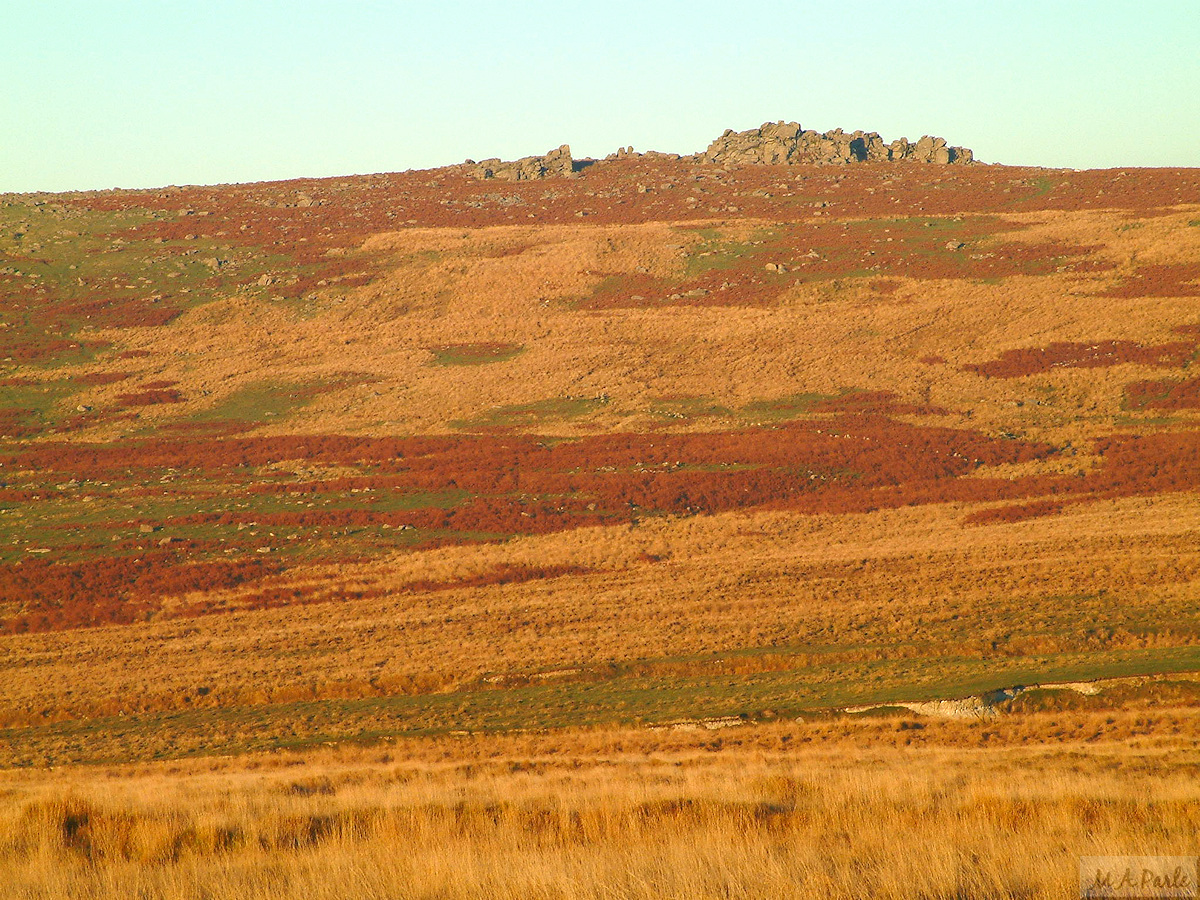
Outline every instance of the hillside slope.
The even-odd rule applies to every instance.
[[[878,700],[951,697],[1016,683],[1200,669],[1200,429],[1200,170],[1073,171],[865,162],[850,166],[726,165],[624,154],[559,179],[476,180],[468,168],[270,184],[0,198],[0,655],[11,678],[0,698],[11,761],[107,757],[116,745],[144,755],[239,749],[245,721],[256,721],[255,747],[372,734],[798,712]]]

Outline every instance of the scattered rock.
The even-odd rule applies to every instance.
[[[648,726],[650,731],[681,731],[718,730],[747,725],[749,720],[740,716],[723,716],[700,719],[687,719]]]

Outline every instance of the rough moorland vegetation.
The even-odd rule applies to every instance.
[[[115,797],[96,770],[7,776],[12,804],[0,813],[0,864],[17,896],[197,895],[194,884],[238,896],[317,896],[318,874],[338,871],[367,895],[575,896],[825,896],[1057,896],[1072,884],[1067,858],[1106,846],[1183,853],[1197,831],[1190,783],[1200,649],[1200,226],[1200,171],[1063,171],[978,165],[961,148],[776,126],[725,136],[695,158],[625,152],[594,162],[556,156],[374,177],[0,198],[0,765],[20,767],[238,756],[216,799],[192,806],[205,762],[115,772],[130,794]],[[323,744],[383,742],[390,756],[323,773]],[[919,785],[901,775],[902,749],[923,748],[922,766],[964,773]],[[895,834],[929,836],[923,873],[894,853]],[[286,751],[303,776],[238,780]],[[591,773],[557,800],[529,785],[570,781],[577,769]],[[381,861],[401,838],[414,850],[409,868]],[[843,783],[818,774],[851,750]],[[929,710],[970,712],[970,721],[942,723]],[[587,767],[621,765],[611,784]]]

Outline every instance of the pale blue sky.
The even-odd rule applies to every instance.
[[[577,2],[357,2],[0,0],[0,191],[57,190],[247,181],[423,168],[490,156],[517,157],[569,142],[576,156],[601,156],[621,146],[681,152],[700,150],[726,127],[744,129],[775,119],[797,120],[807,127],[877,130],[887,139],[933,133],[974,149],[983,161],[1068,167],[1200,166],[1200,0],[947,2],[696,0]]]

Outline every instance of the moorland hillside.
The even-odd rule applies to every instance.
[[[8,761],[108,757],[107,740],[137,755],[241,747],[242,719],[259,722],[255,746],[365,732],[396,733],[799,712],[884,700],[954,697],[1007,685],[1170,674],[1197,669],[1200,482],[1200,170],[1071,171],[984,165],[940,139],[885,144],[877,135],[817,134],[781,124],[723,137],[693,158],[624,150],[604,160],[572,160],[566,147],[530,177],[475,163],[417,172],[290,182],[0,197],[0,646],[7,682],[0,698]]]

